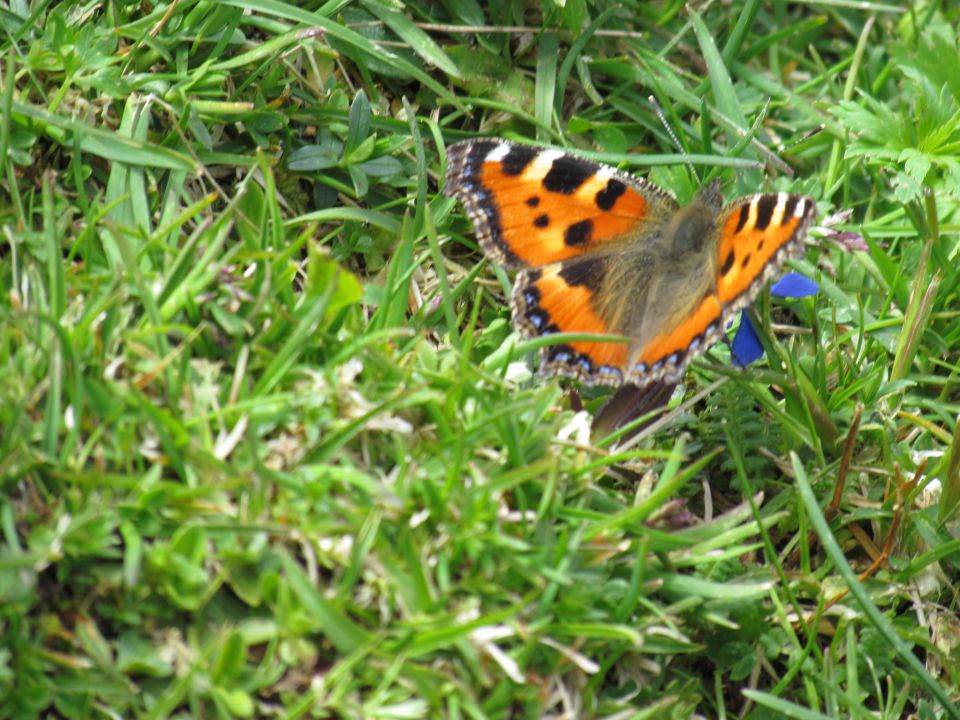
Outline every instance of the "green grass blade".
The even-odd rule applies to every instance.
[[[912,649],[901,637],[873,602],[863,585],[850,567],[823,514],[807,477],[806,471],[797,455],[792,453],[791,462],[801,497],[810,520],[827,554],[870,624],[881,634],[909,669],[917,682],[921,683],[934,697],[949,717],[960,718],[960,711],[940,684],[932,678],[914,654]]]

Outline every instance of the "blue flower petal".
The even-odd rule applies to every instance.
[[[745,310],[741,314],[741,321],[732,343],[731,361],[736,367],[743,367],[761,358],[765,351]]]
[[[771,287],[771,293],[781,297],[798,298],[810,296],[816,294],[819,289],[818,283],[798,273],[787,273]]]

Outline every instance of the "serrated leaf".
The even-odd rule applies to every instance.
[[[913,79],[925,78],[936,85],[947,85],[955,99],[960,103],[960,73],[955,72],[960,65],[960,51],[958,51],[956,32],[943,24],[932,24],[923,31],[922,41],[916,45],[916,50],[912,52],[902,45],[891,45],[891,53],[905,75]]]
[[[941,162],[944,168],[944,190],[956,197],[960,197],[960,161],[953,158],[943,158]]]
[[[928,155],[912,148],[906,148],[900,154],[898,160],[903,166],[907,174],[922,184],[932,165]]]
[[[866,97],[866,101],[873,106],[869,109],[853,101],[843,101],[830,109],[830,113],[840,121],[845,127],[852,128],[861,139],[867,139],[880,146],[890,145],[895,147],[900,145],[899,135],[896,130],[899,125],[899,121],[895,114],[887,107]]]
[[[905,204],[915,200],[921,197],[923,192],[922,184],[906,173],[898,173],[893,179],[894,197],[900,203]]]

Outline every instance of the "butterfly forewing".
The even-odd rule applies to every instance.
[[[511,267],[537,267],[600,252],[612,252],[629,242],[631,233],[652,217],[661,217],[676,208],[676,203],[668,194],[644,181],[620,173],[612,168],[556,151],[497,141],[480,140],[459,143],[447,149],[449,172],[445,192],[462,200],[469,216],[475,225],[482,248],[495,260]]]
[[[787,193],[753,195],[737,201],[724,210],[717,223],[720,231],[717,259],[717,291],[721,302],[727,307],[741,307],[751,301],[766,280],[776,273],[787,259],[802,253],[804,236],[816,217],[816,206],[811,198]]]

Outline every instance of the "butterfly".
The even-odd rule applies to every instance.
[[[553,345],[542,350],[541,373],[573,377],[587,385],[678,383],[688,363],[720,338],[731,315],[750,303],[788,258],[802,255],[803,241],[817,214],[812,198],[788,193],[754,194],[724,205],[718,182],[708,184],[683,208],[670,193],[646,180],[564,152],[491,139],[462,141],[447,148],[448,171],[444,194],[460,199],[486,255],[504,266],[519,270],[511,299],[514,325],[527,338],[561,332],[609,336],[595,339],[579,339]]]

